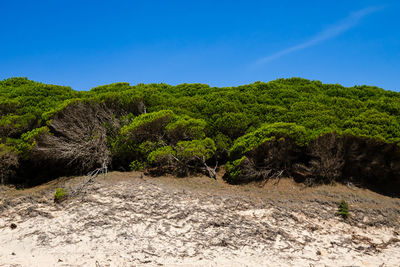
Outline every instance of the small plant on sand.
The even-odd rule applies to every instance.
[[[342,218],[347,219],[349,216],[349,207],[348,203],[344,200],[342,199],[339,204],[338,207],[337,215],[341,216]]]
[[[67,195],[68,195],[65,189],[63,188],[57,188],[55,193],[54,196],[54,201],[55,203],[59,203],[66,199]]]

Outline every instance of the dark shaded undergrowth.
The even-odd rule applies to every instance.
[[[305,183],[309,185],[337,183],[350,183],[392,196],[400,196],[400,147],[395,144],[390,144],[377,140],[353,136],[340,136],[334,133],[330,133],[319,137],[312,141],[307,145],[301,146],[295,143],[292,139],[283,137],[266,142],[247,152],[240,158],[227,163],[227,172],[224,178],[231,183],[240,183],[259,180],[274,179],[284,176],[294,177],[295,181]]]

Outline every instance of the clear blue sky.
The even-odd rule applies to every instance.
[[[144,83],[206,83],[212,86],[231,86],[286,77],[301,77],[329,83],[338,83],[348,86],[365,84],[378,86],[389,90],[400,91],[400,1],[374,1],[370,0],[356,1],[249,1],[207,1],[150,1],[75,1],[71,0],[33,1],[3,0],[0,6],[0,79],[16,76],[23,76],[36,81],[70,86],[77,90],[86,90],[96,86],[115,82]]]

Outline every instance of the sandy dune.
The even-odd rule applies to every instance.
[[[265,189],[252,185],[234,187],[202,177],[180,179],[168,177],[162,178],[141,177],[139,173],[111,173],[105,178],[99,177],[93,184],[89,185],[85,194],[57,205],[53,203],[52,194],[56,186],[73,187],[81,182],[83,178],[64,180],[36,190],[17,191],[3,188],[0,206],[0,266],[152,266],[162,265],[171,266],[400,266],[399,199],[393,199],[359,189],[353,190],[335,187],[333,192],[326,188],[301,190],[301,186],[285,180],[278,185],[267,185]],[[348,223],[335,216],[336,201],[339,196],[349,198],[353,214]],[[11,223],[16,223],[16,228],[11,230]]]

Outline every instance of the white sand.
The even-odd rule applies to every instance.
[[[322,220],[317,214],[312,218],[308,217],[300,211],[287,210],[267,204],[263,205],[253,203],[240,197],[219,196],[211,194],[168,189],[152,182],[137,179],[132,181],[124,181],[106,186],[100,183],[91,186],[84,199],[73,199],[58,205],[52,203],[51,194],[44,195],[42,203],[24,200],[19,205],[9,205],[0,214],[0,266],[140,266],[144,265],[155,266],[159,265],[174,266],[400,266],[400,245],[396,229],[382,227],[352,226],[335,217]],[[17,229],[10,229],[11,223],[17,223]]]

